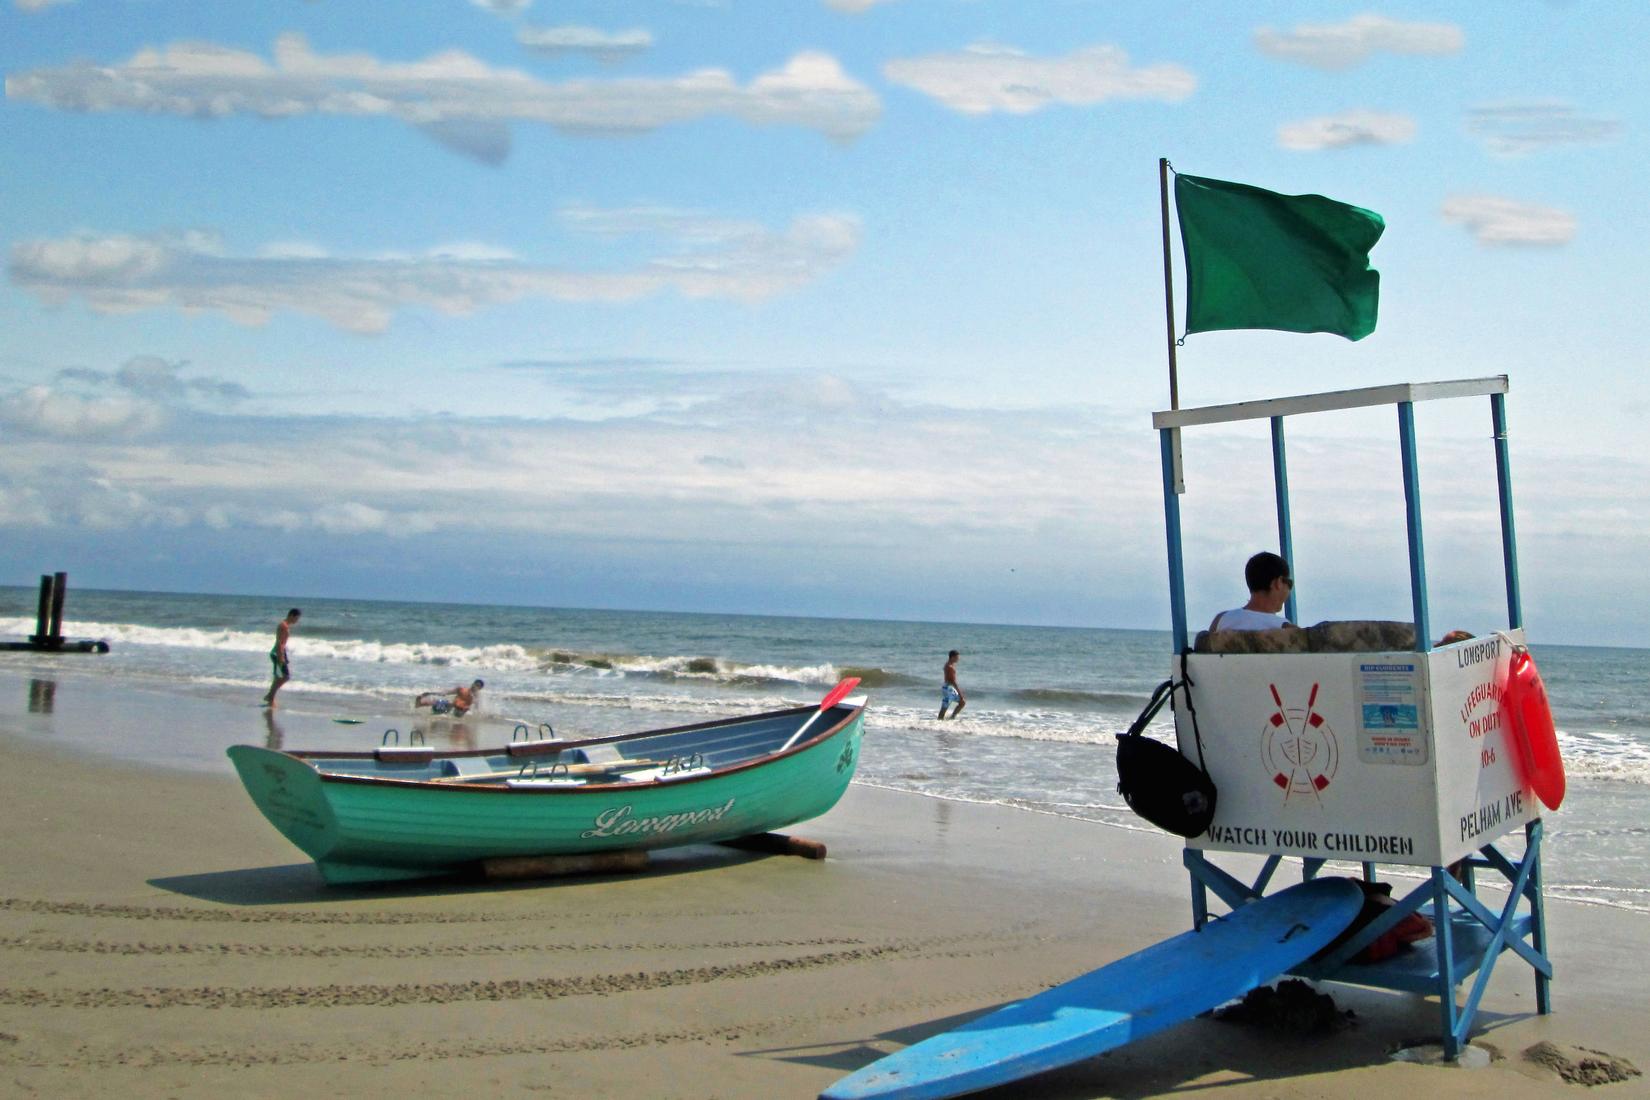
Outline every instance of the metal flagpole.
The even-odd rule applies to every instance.
[[[1170,166],[1166,157],[1159,160],[1161,219],[1165,294],[1170,406],[1172,410],[1179,408],[1172,272],[1171,243],[1168,198],[1168,177]],[[1172,489],[1175,494],[1185,493],[1180,443],[1180,428],[1169,428]]]
[[[1168,175],[1170,167],[1167,158],[1160,158],[1160,199],[1165,295],[1170,404],[1171,409],[1179,409],[1174,319],[1174,300],[1172,279],[1171,240],[1168,199]]]

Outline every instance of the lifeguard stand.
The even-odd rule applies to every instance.
[[[1542,822],[1536,797],[1520,777],[1498,700],[1513,646],[1523,639],[1505,416],[1506,376],[1445,382],[1404,384],[1154,413],[1161,440],[1170,591],[1177,678],[1185,670],[1206,764],[1219,792],[1213,824],[1185,847],[1195,928],[1207,921],[1209,890],[1233,909],[1265,893],[1284,856],[1301,858],[1304,878],[1313,878],[1329,859],[1361,863],[1364,879],[1374,881],[1380,863],[1427,868],[1426,880],[1326,957],[1296,969],[1299,976],[1439,996],[1445,1057],[1458,1056],[1498,955],[1511,949],[1534,969],[1537,1012],[1549,1013],[1552,966],[1547,955],[1541,873]],[[1202,425],[1270,420],[1280,553],[1293,564],[1284,427],[1285,417],[1382,405],[1396,405],[1406,517],[1413,616],[1412,635],[1400,624],[1325,624],[1280,640],[1287,652],[1214,652],[1202,635],[1195,646],[1188,633],[1179,502],[1179,430]],[[1507,631],[1434,649],[1429,621],[1413,409],[1416,401],[1489,397],[1497,471],[1508,619]],[[1354,965],[1351,958],[1414,911],[1431,918],[1434,938],[1380,962]],[[1208,858],[1217,851],[1265,855],[1258,877],[1246,884]],[[1501,874],[1511,887],[1498,911],[1479,898],[1475,874],[1482,869]],[[1176,732],[1183,756],[1198,761],[1191,712],[1176,698]],[[1519,859],[1503,853],[1496,842],[1519,828],[1526,839]],[[1464,1005],[1456,1007],[1457,986],[1477,973]]]

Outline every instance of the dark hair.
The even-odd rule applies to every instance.
[[[1266,591],[1277,579],[1289,577],[1291,569],[1285,559],[1275,553],[1262,551],[1251,557],[1245,565],[1245,580],[1249,591],[1253,593]]]
[[[301,616],[301,610],[297,608],[291,608],[287,614],[288,618]]]
[[[952,660],[957,659],[960,655],[959,651],[952,649],[954,650],[949,651],[948,658]]]
[[[484,681],[478,678],[473,681],[472,688],[476,689],[480,689],[484,687]]]

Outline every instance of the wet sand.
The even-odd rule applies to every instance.
[[[824,863],[699,846],[662,855],[644,874],[502,884],[443,882],[365,889],[327,888],[307,861],[262,819],[232,776],[146,768],[72,752],[102,733],[81,727],[101,703],[80,684],[73,695],[93,702],[43,715],[0,706],[0,798],[7,841],[0,890],[0,1094],[48,1096],[539,1095],[574,1097],[808,1097],[877,1056],[1185,930],[1190,915],[1178,841],[1164,835],[856,787],[832,813],[792,831],[830,845]],[[1475,1043],[1507,1056],[1481,1069],[1392,1062],[1391,1050],[1438,1034],[1438,1004],[1428,999],[1335,984],[1320,987],[1354,1015],[1349,1028],[1313,1037],[1202,1018],[1035,1082],[1042,1097],[1526,1097],[1580,1095],[1553,1069],[1520,1056],[1537,1042],[1605,1051],[1650,1069],[1650,1000],[1637,973],[1650,930],[1642,916],[1549,901],[1556,1014],[1538,1018],[1529,967],[1502,955],[1479,1014]],[[265,728],[257,712],[229,701],[182,700],[162,708],[140,691],[122,694],[121,722],[191,723],[198,738],[227,727]],[[1645,1077],[1588,1095],[1650,1095]]]

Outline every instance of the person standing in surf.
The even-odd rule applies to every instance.
[[[275,697],[280,688],[290,679],[290,671],[287,649],[291,628],[296,625],[301,615],[300,609],[293,607],[277,625],[275,643],[269,655],[272,663],[272,685],[263,700],[263,705],[271,709],[276,707]]]
[[[940,721],[947,718],[947,706],[954,706],[949,717],[955,719],[966,704],[966,698],[961,690],[956,677],[956,664],[960,657],[959,651],[950,650],[943,672],[942,696],[938,717]]]

